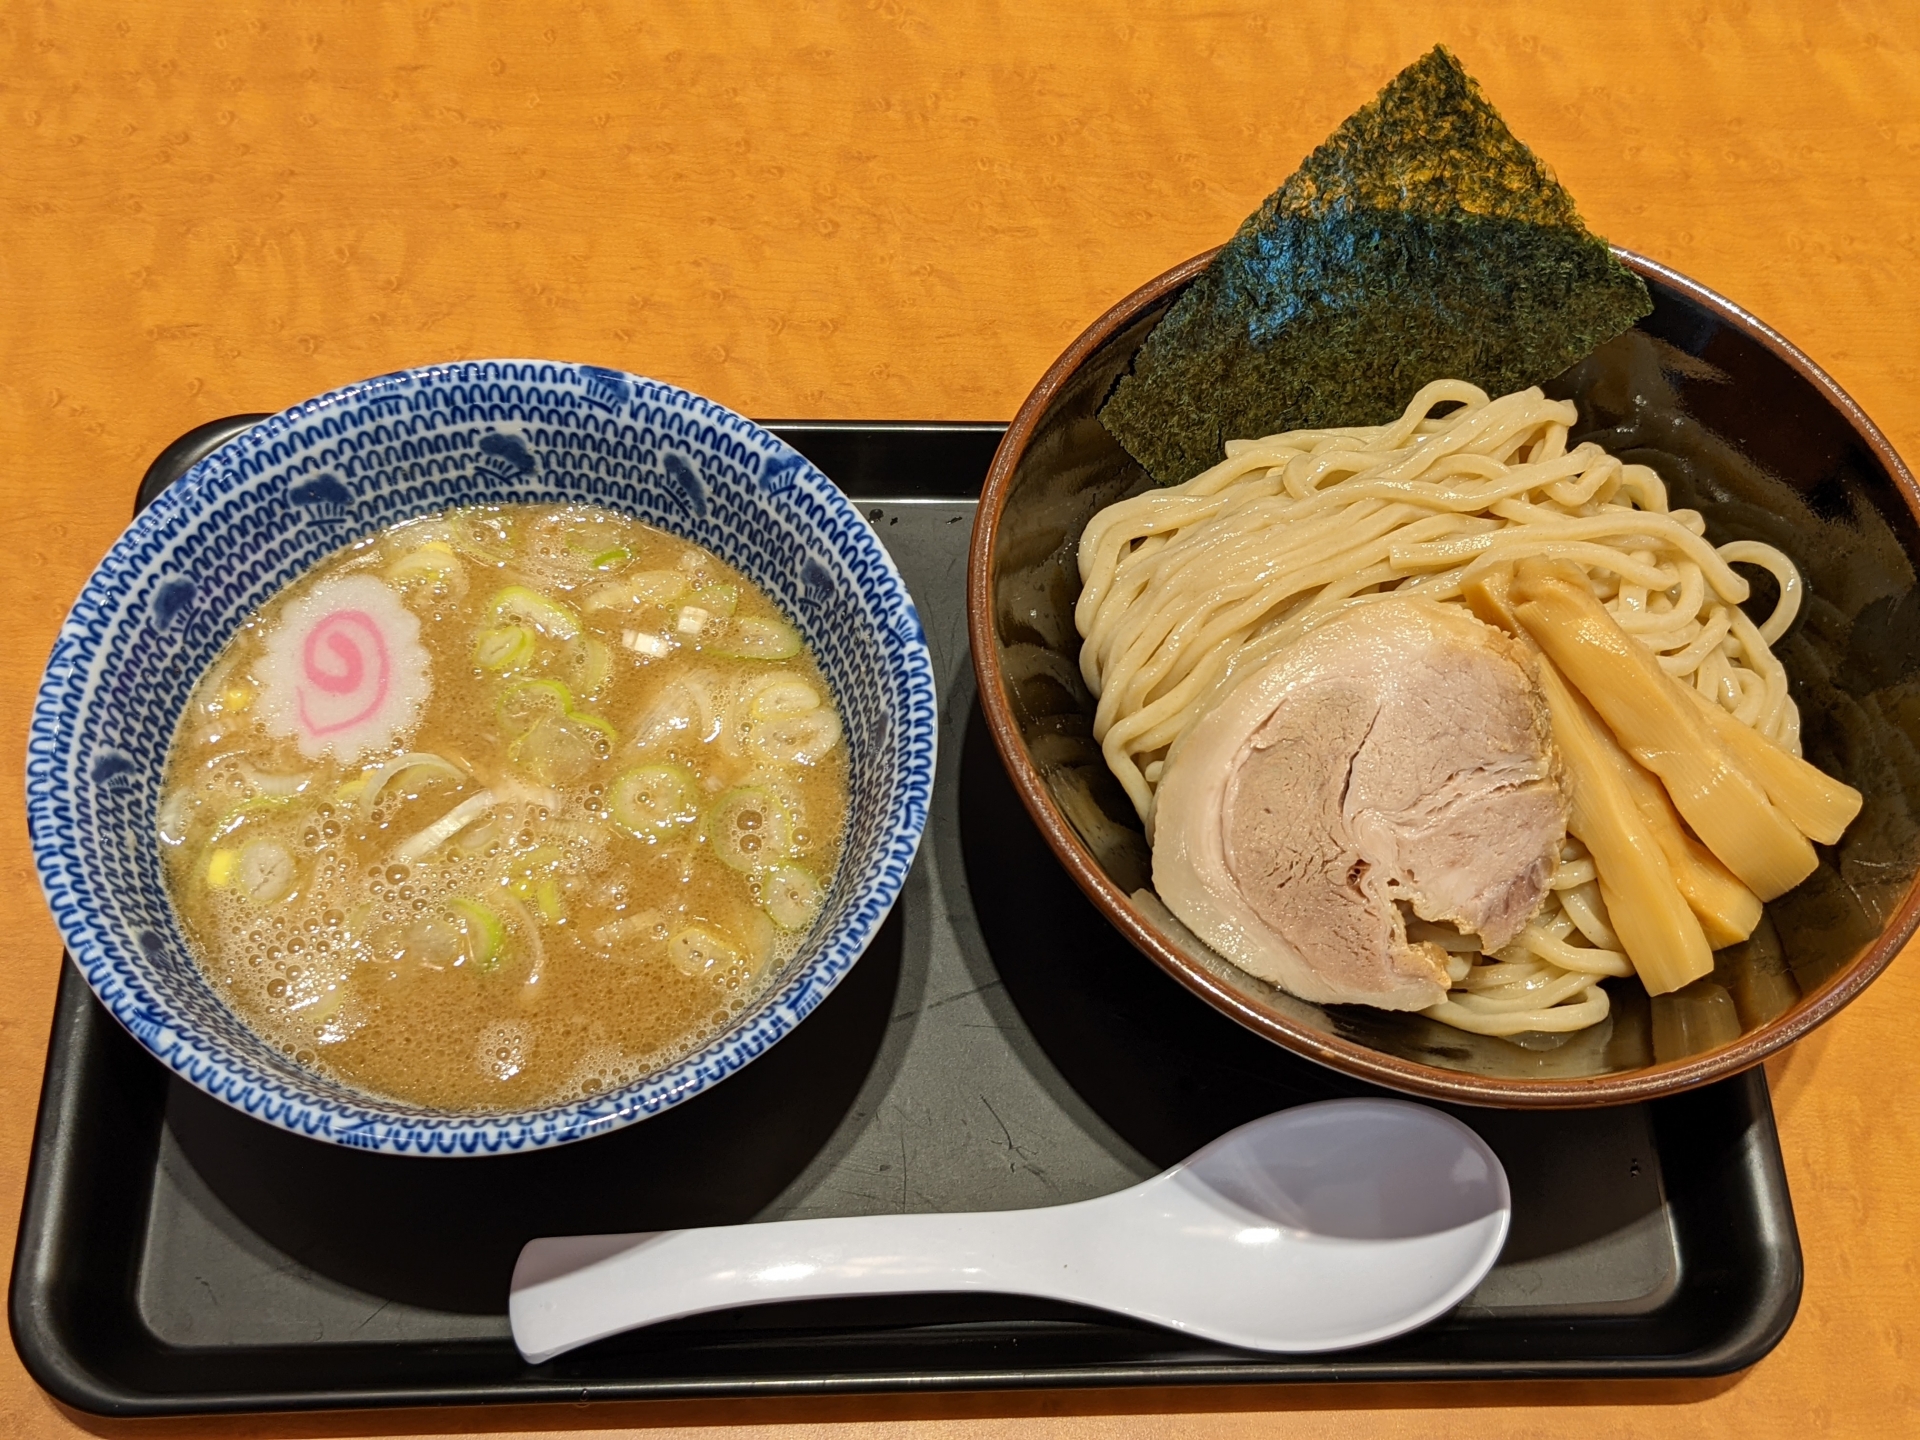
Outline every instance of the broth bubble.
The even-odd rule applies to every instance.
[[[496,1021],[481,1029],[475,1051],[476,1061],[482,1073],[497,1081],[508,1081],[525,1068],[533,1048],[533,1036],[527,1024],[515,1021]]]

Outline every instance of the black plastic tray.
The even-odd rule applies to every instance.
[[[64,966],[11,1288],[12,1334],[28,1370],[57,1398],[91,1412],[144,1415],[355,1406],[1039,1386],[1714,1375],[1753,1363],[1785,1334],[1801,1293],[1801,1258],[1762,1071],[1651,1105],[1559,1114],[1459,1111],[1501,1154],[1515,1191],[1514,1229],[1499,1264],[1469,1300],[1444,1319],[1390,1343],[1333,1355],[1277,1358],[1215,1345],[1070,1306],[982,1295],[811,1302],[705,1316],[615,1338],[536,1367],[519,1360],[503,1313],[513,1258],[527,1237],[833,1214],[1015,1207],[1089,1198],[1149,1174],[1238,1123],[1291,1103],[1369,1091],[1245,1032],[1178,987],[1104,925],[1052,859],[1013,794],[978,720],[965,640],[963,582],[972,509],[999,427],[802,423],[774,426],[858,498],[900,564],[924,617],[942,691],[942,744],[932,822],[901,902],[866,957],[805,1025],[727,1084],[626,1131],[543,1154],[472,1160],[393,1159],[335,1148],[263,1126],[167,1077]],[[141,487],[143,501],[257,417],[237,417],[199,429],[164,452]]]

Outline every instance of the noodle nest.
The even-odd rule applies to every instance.
[[[1093,516],[1079,542],[1081,672],[1097,702],[1093,734],[1151,835],[1154,794],[1169,750],[1224,688],[1334,614],[1398,592],[1459,604],[1463,588],[1488,571],[1536,558],[1576,563],[1616,622],[1654,653],[1662,669],[1797,757],[1800,719],[1772,646],[1792,624],[1805,592],[1797,569],[1779,549],[1750,540],[1712,546],[1699,512],[1670,509],[1665,485],[1651,467],[1623,462],[1593,443],[1567,446],[1577,407],[1530,389],[1496,398],[1461,380],[1438,380],[1421,389],[1398,420],[1383,426],[1300,430],[1226,444],[1226,459],[1184,483],[1126,498]],[[1424,1014],[1457,1028],[1494,1035],[1581,1030],[1610,1012],[1602,978],[1636,973],[1610,923],[1587,851],[1569,835],[1547,904],[1514,941],[1494,955],[1480,955],[1475,938],[1415,921],[1408,936],[1447,949],[1452,990]],[[1776,578],[1780,598],[1770,618],[1758,626],[1740,609],[1750,587],[1732,564],[1756,565]]]

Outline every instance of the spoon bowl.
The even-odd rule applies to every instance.
[[[877,1215],[629,1234],[534,1239],[523,1249],[513,1276],[509,1308],[515,1343],[534,1364],[614,1333],[683,1316],[771,1301],[907,1293],[986,1291],[1050,1298],[1106,1310],[1201,1337],[1255,1350],[1296,1353],[1347,1348],[1389,1338],[1443,1314],[1472,1290],[1496,1260],[1509,1228],[1512,1198],[1501,1162],[1471,1128],[1437,1110],[1399,1100],[1342,1099],[1295,1107],[1240,1126],[1154,1178],[1115,1194],[1059,1207],[969,1214]]]

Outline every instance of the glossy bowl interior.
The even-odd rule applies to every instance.
[[[795,1027],[853,965],[898,896],[925,823],[934,762],[935,706],[931,665],[920,622],[901,579],[868,523],[828,479],[778,438],[710,401],[662,383],[595,367],[506,360],[468,362],[389,375],[346,388],[271,417],[205,459],[143,511],[92,575],[57,639],[38,698],[29,739],[28,816],[39,876],[70,953],[103,1003],[142,1044],[187,1081],[263,1120],[334,1143],[401,1154],[463,1155],[542,1147],[601,1133],[671,1106],[740,1068]],[[758,1003],[699,1051],[626,1087],[523,1114],[457,1115],[373,1098],[307,1070],[259,1038],[225,1006],[191,958],[162,881],[154,812],[167,748],[194,682],[246,617],[280,588],[339,547],[394,523],[460,503],[596,502],[705,545],[761,585],[799,626],[837,697],[849,750],[849,813],[843,857],[812,935]]]
[[[1153,325],[1211,257],[1205,254],[1141,288],[1092,325],[1042,379],[1008,430],[989,475],[973,534],[969,581],[970,630],[983,714],[1024,803],[1062,863],[1110,921],[1195,994],[1278,1044],[1355,1076],[1409,1092],[1471,1104],[1571,1106],[1631,1102],[1686,1088],[1750,1066],[1834,1014],[1892,960],[1920,918],[1920,593],[1916,593],[1920,489],[1882,435],[1835,384],[1780,336],[1705,288],[1636,255],[1618,253],[1648,281],[1654,313],[1546,387],[1581,406],[1577,434],[1662,474],[1674,504],[1701,510],[1714,543],[1760,538],[1788,552],[1807,581],[1810,598],[1777,649],[1790,675],[1808,759],[1863,791],[1864,811],[1807,882],[1772,903],[1751,940],[1717,953],[1715,972],[1678,993],[1650,1000],[1635,981],[1609,981],[1613,1014],[1598,1026],[1566,1037],[1485,1038],[1413,1015],[1305,1002],[1232,966],[1178,925],[1156,901],[1128,898],[1150,883],[1150,856],[1139,824],[1091,738],[1092,699],[1078,673],[1076,541],[1093,512],[1152,483],[1100,424],[1096,411]],[[1764,618],[1775,598],[1772,579],[1747,566],[1756,583],[1749,609]]]

